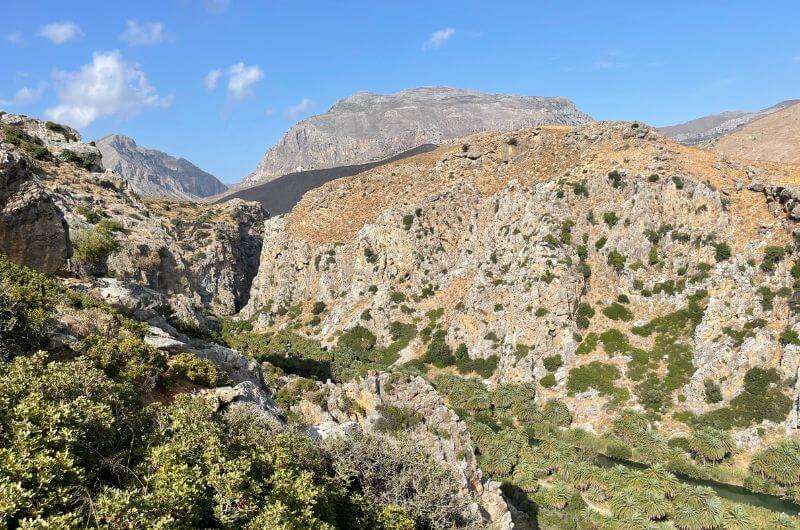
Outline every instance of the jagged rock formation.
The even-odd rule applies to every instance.
[[[717,140],[740,130],[750,123],[783,111],[798,104],[798,100],[787,100],[762,110],[754,112],[740,111],[728,111],[699,118],[680,124],[660,128],[660,132],[667,136],[687,145],[699,145]]]
[[[798,346],[778,340],[783,330],[798,330],[798,317],[790,302],[794,281],[791,275],[794,220],[747,187],[756,174],[771,186],[797,179],[795,168],[771,165],[756,166],[678,144],[637,123],[601,123],[575,128],[544,127],[503,134],[491,133],[466,138],[456,146],[328,183],[306,194],[290,214],[267,220],[261,264],[244,314],[265,329],[303,326],[304,332],[332,345],[340,332],[361,324],[388,344],[390,324],[400,322],[442,331],[451,350],[463,343],[472,359],[497,359],[491,384],[538,381],[539,398],[559,397],[569,405],[579,426],[601,433],[618,406],[655,406],[647,400],[651,387],[666,393],[656,408],[700,414],[727,406],[742,390],[743,375],[752,367],[774,367],[790,381],[798,374]],[[574,369],[592,370],[596,363],[615,366],[614,388],[581,387]],[[658,334],[644,326],[657,318],[678,319],[687,306],[701,315]],[[784,433],[796,427],[796,414],[787,410],[784,422],[763,423],[768,432]],[[400,363],[422,356],[427,344],[419,336],[400,355]],[[722,401],[714,404],[705,399],[705,381],[720,382]],[[687,431],[681,422],[663,421],[666,434]],[[325,303],[318,325],[310,324],[314,302]],[[640,350],[657,360],[635,368]],[[562,363],[550,372],[543,359],[558,355]],[[754,434],[755,426],[741,431],[743,439]],[[796,400],[797,388],[786,390]]]
[[[215,195],[223,192],[228,188],[215,177],[182,158],[176,158],[160,151],[141,147],[131,138],[122,135],[112,134],[97,140],[96,144],[102,155],[103,166],[123,177],[131,186],[134,191],[144,196],[166,197],[181,200],[190,200]]]
[[[437,144],[477,132],[509,130],[540,125],[576,125],[588,123],[592,119],[579,110],[568,99],[557,97],[538,97],[480,93],[475,91],[442,87],[409,89],[390,95],[360,92],[336,102],[325,114],[303,120],[294,125],[274,147],[270,148],[254,172],[246,177],[238,187],[249,187],[293,172],[373,162],[424,144]]]
[[[196,324],[203,322],[206,314],[229,315],[238,311],[248,300],[251,281],[257,271],[265,213],[258,204],[235,199],[222,205],[201,207],[192,203],[170,203],[141,199],[123,178],[100,167],[100,152],[96,147],[81,143],[77,132],[67,127],[11,114],[2,114],[3,137],[0,147],[0,250],[14,261],[50,273],[71,271],[82,276],[110,275],[126,284],[142,284],[165,297],[164,305],[179,320]]]

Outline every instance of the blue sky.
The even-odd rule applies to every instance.
[[[125,2],[42,0],[4,0],[0,28],[0,109],[56,119],[77,125],[87,141],[115,131],[132,136],[139,144],[183,156],[231,184],[251,171],[265,151],[299,118],[324,112],[333,102],[356,91],[392,92],[414,86],[447,85],[491,92],[566,96],[597,119],[635,119],[661,126],[728,109],[758,109],[800,95],[800,5],[797,1],[605,2],[340,1],[170,0]]]

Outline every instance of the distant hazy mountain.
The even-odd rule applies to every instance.
[[[660,128],[660,132],[682,143],[689,145],[696,145],[718,139],[737,130],[751,122],[796,104],[799,100],[787,100],[771,107],[754,112],[740,111],[728,111],[703,117],[679,124]]]
[[[735,130],[717,139],[711,143],[711,148],[715,151],[724,154],[759,160],[796,164],[800,164],[800,100],[793,100],[779,104],[777,109],[765,114]]]
[[[216,178],[185,159],[174,157],[160,151],[144,148],[137,145],[133,139],[120,135],[109,135],[95,142],[102,155],[102,162],[104,167],[115,171],[128,181],[136,192],[146,196],[160,196],[178,199],[191,200],[221,193],[228,188]]]
[[[389,95],[360,92],[337,102],[324,114],[303,120],[294,125],[276,145],[269,149],[255,171],[236,187],[245,187],[268,181],[288,173],[366,163],[384,159],[424,144],[438,144],[444,141],[488,130],[509,130],[546,124],[561,125],[580,125],[593,121],[591,117],[577,109],[570,100],[560,97],[543,97],[489,94],[469,90],[440,87],[410,89]]]

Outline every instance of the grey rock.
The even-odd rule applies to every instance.
[[[192,200],[222,193],[228,188],[214,176],[182,158],[177,158],[159,151],[138,146],[134,140],[128,137],[114,134],[97,140],[96,144],[102,154],[102,163],[105,168],[113,170],[127,180],[138,194],[149,196],[160,196],[183,200]]]
[[[254,172],[245,178],[239,187],[245,187],[268,181],[291,172],[364,163],[383,159],[403,151],[425,144],[437,144],[479,132],[491,130],[510,130],[541,125],[579,125],[593,121],[566,98],[488,94],[469,90],[441,87],[425,87],[406,90],[390,95],[360,92],[336,102],[325,114],[303,120],[294,125],[280,141],[268,151]]]
[[[218,408],[230,411],[239,408],[255,414],[276,426],[284,425],[283,413],[271,397],[266,394],[263,390],[249,381],[245,381],[234,386],[220,387],[207,391],[203,393],[216,397]]]

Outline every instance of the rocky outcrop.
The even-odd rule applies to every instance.
[[[474,516],[482,520],[490,528],[499,530],[515,528],[509,509],[500,491],[499,484],[484,477],[478,466],[469,432],[466,426],[452,410],[448,408],[432,386],[422,378],[383,373],[373,373],[361,379],[354,380],[341,385],[329,383],[321,386],[319,391],[326,396],[321,406],[305,400],[293,408],[311,425],[309,431],[316,437],[339,436],[353,429],[361,429],[368,432],[380,432],[381,411],[386,407],[395,407],[415,414],[421,420],[409,434],[418,444],[453,471],[465,496],[476,499],[480,505],[473,506]]]
[[[769,201],[754,194],[743,184],[752,180],[754,166],[671,142],[652,129],[637,123],[603,123],[574,128],[547,127],[467,137],[432,159],[400,162],[332,182],[308,193],[288,215],[267,220],[260,269],[243,315],[254,318],[257,328],[297,328],[331,346],[342,332],[358,326],[369,328],[385,346],[392,342],[390,330],[397,322],[415,326],[419,334],[397,358],[400,364],[424,355],[431,335],[440,331],[452,352],[462,345],[470,358],[497,362],[487,382],[492,387],[513,382],[537,382],[537,399],[559,398],[569,405],[577,426],[603,433],[617,406],[643,407],[647,388],[636,368],[644,351],[660,359],[647,369],[660,382],[669,363],[689,365],[676,388],[668,390],[663,409],[700,414],[724,406],[742,391],[744,374],[752,367],[776,368],[789,381],[796,375],[794,346],[779,341],[782,331],[797,326],[791,308],[794,218],[781,210],[794,203],[785,190],[793,174],[767,165],[757,170],[769,186],[782,188]],[[613,365],[620,374],[614,384],[625,403],[612,404],[613,395],[592,389],[577,393],[569,381],[574,370],[593,363]],[[679,319],[690,303],[696,303],[697,318],[657,337],[640,327],[661,318]],[[705,381],[720,381],[723,403],[709,403],[705,393]],[[791,415],[775,430],[795,428]],[[687,427],[664,422],[667,434]],[[324,303],[325,311],[313,318],[316,302]],[[665,348],[667,339],[681,348]]]
[[[202,170],[187,160],[174,157],[160,151],[142,147],[129,137],[114,134],[103,137],[95,142],[102,155],[102,163],[104,167],[122,176],[131,186],[135,192],[145,196],[154,196],[182,200],[190,200],[215,195],[225,191],[227,187],[211,174]]]
[[[579,110],[567,98],[487,94],[469,90],[439,87],[409,89],[390,95],[360,92],[336,102],[325,114],[303,120],[294,125],[274,147],[270,148],[254,172],[246,177],[238,187],[252,186],[293,172],[365,163],[383,159],[423,144],[438,144],[481,131],[502,131],[542,125],[578,125],[590,122],[591,118]]]
[[[67,127],[12,114],[1,114],[3,136],[0,145],[0,250],[14,261],[50,273],[69,272],[95,280],[104,297],[123,305],[143,294],[143,288],[163,297],[159,312],[173,314],[176,321],[214,326],[207,314],[232,315],[247,303],[252,279],[257,271],[265,213],[259,204],[236,199],[221,205],[202,207],[196,204],[144,200],[117,174],[100,168],[100,151],[94,146],[82,143],[77,132]],[[154,312],[154,306],[134,308],[142,314]],[[117,284],[95,276],[113,277]]]

